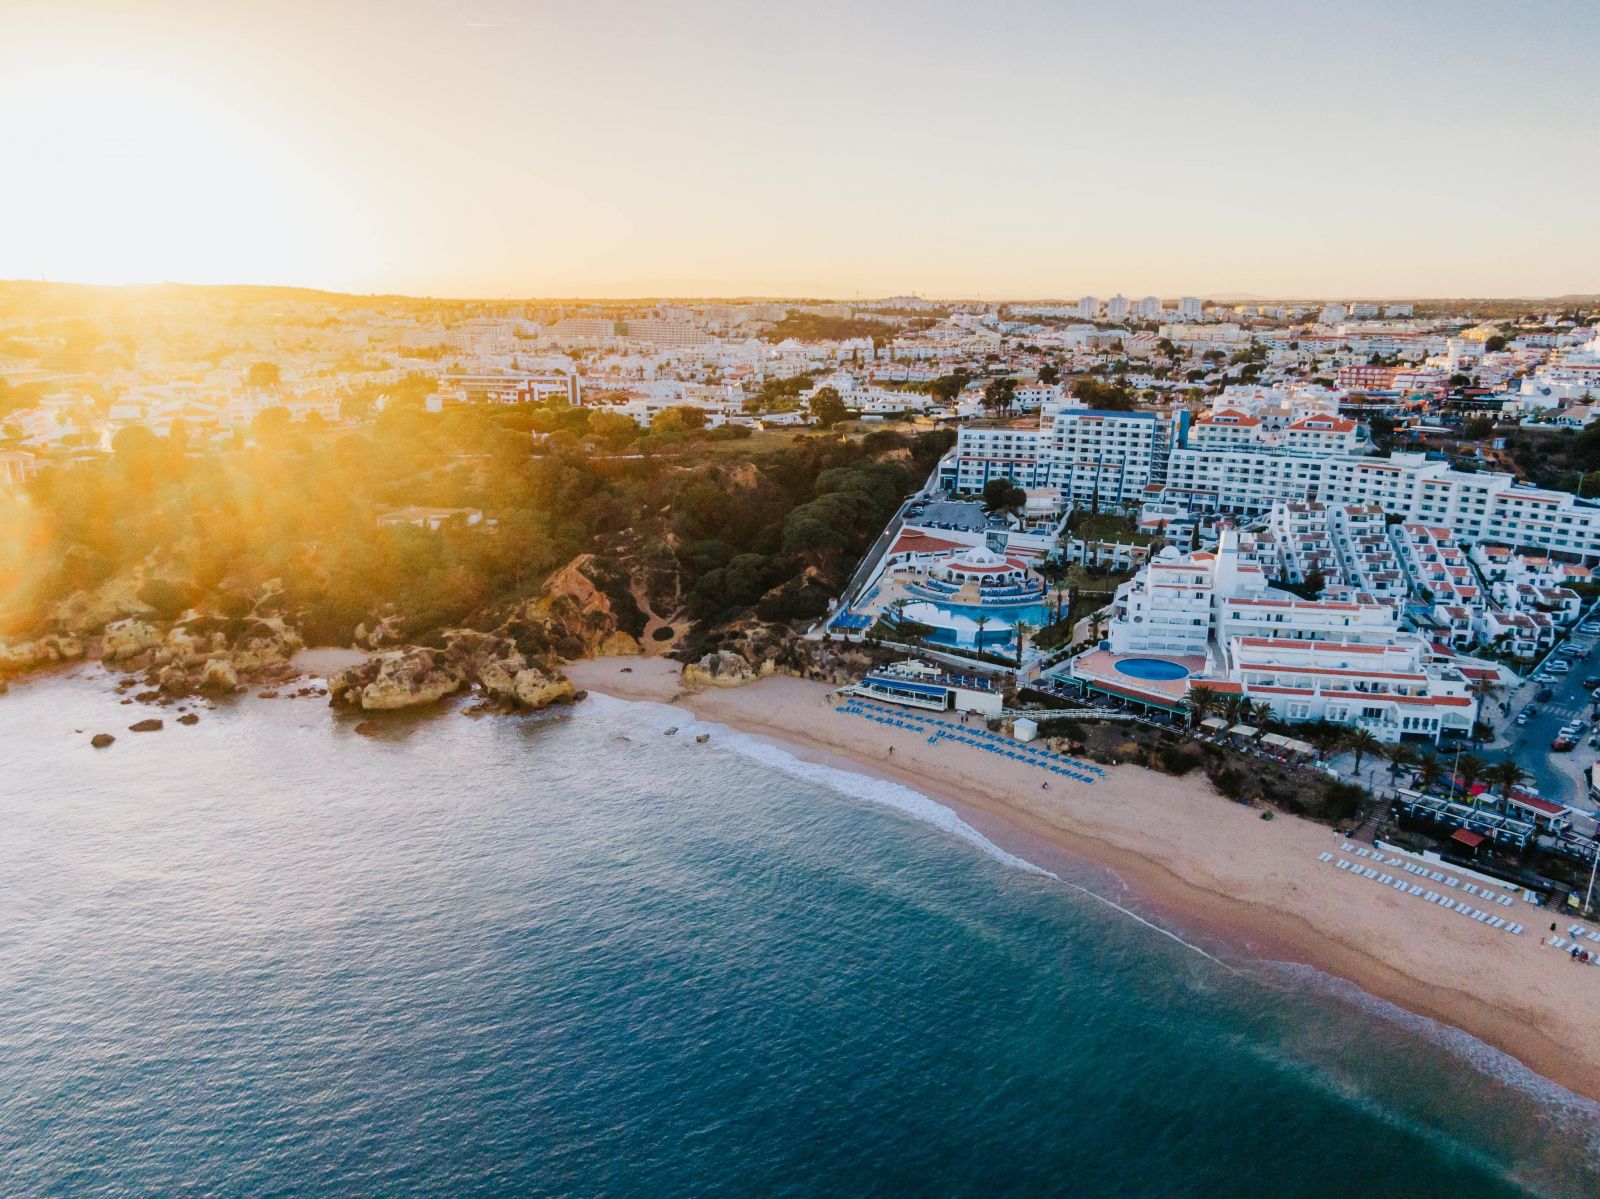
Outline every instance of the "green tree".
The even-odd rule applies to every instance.
[[[831,386],[821,387],[810,399],[809,404],[813,419],[821,428],[830,428],[848,419],[848,412],[837,389]]]
[[[1369,730],[1358,726],[1350,731],[1346,739],[1346,745],[1354,755],[1354,772],[1359,774],[1363,757],[1369,754],[1381,751],[1381,743]]]
[[[997,377],[990,380],[985,386],[982,400],[985,409],[993,413],[1009,411],[1013,405],[1016,386],[1016,379],[1009,377]]]

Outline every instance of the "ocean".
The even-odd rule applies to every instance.
[[[997,847],[942,807],[900,786],[798,761],[780,749],[661,706],[603,699],[528,719],[438,715],[390,720],[371,738],[314,699],[238,700],[152,735],[124,731],[148,710],[119,704],[98,669],[17,685],[0,702],[0,1195],[13,1196],[804,1196],[819,1195],[1322,1196],[1591,1196],[1600,1191],[1600,1111],[1467,1036],[1406,1014],[1304,968],[1251,961],[1153,919],[1098,868],[1051,862],[1048,872]],[[107,751],[86,744],[98,730],[119,736]]]

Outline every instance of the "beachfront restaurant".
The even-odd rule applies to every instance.
[[[850,694],[927,710],[973,712],[988,716],[1000,716],[1003,710],[1003,695],[991,679],[978,675],[961,675],[948,673],[926,662],[908,659],[867,675],[859,682],[845,689]]]

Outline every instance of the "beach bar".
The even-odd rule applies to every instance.
[[[973,712],[989,716],[1000,716],[1003,710],[1003,694],[994,681],[980,675],[960,675],[948,673],[927,662],[908,659],[867,675],[859,682],[844,689],[847,693],[924,710]]]

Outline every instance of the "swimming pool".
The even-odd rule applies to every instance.
[[[1149,658],[1132,658],[1115,663],[1115,671],[1130,677],[1147,681],[1174,681],[1188,677],[1190,673],[1189,669],[1178,663],[1161,659]]]
[[[1014,628],[1018,621],[1026,622],[1034,631],[1052,622],[1053,614],[1051,607],[1041,603],[1000,609],[920,600],[907,604],[903,612],[908,619],[931,626],[935,630],[926,640],[940,644],[977,647],[980,635],[978,621],[982,617],[981,648],[996,648],[1014,644]]]

